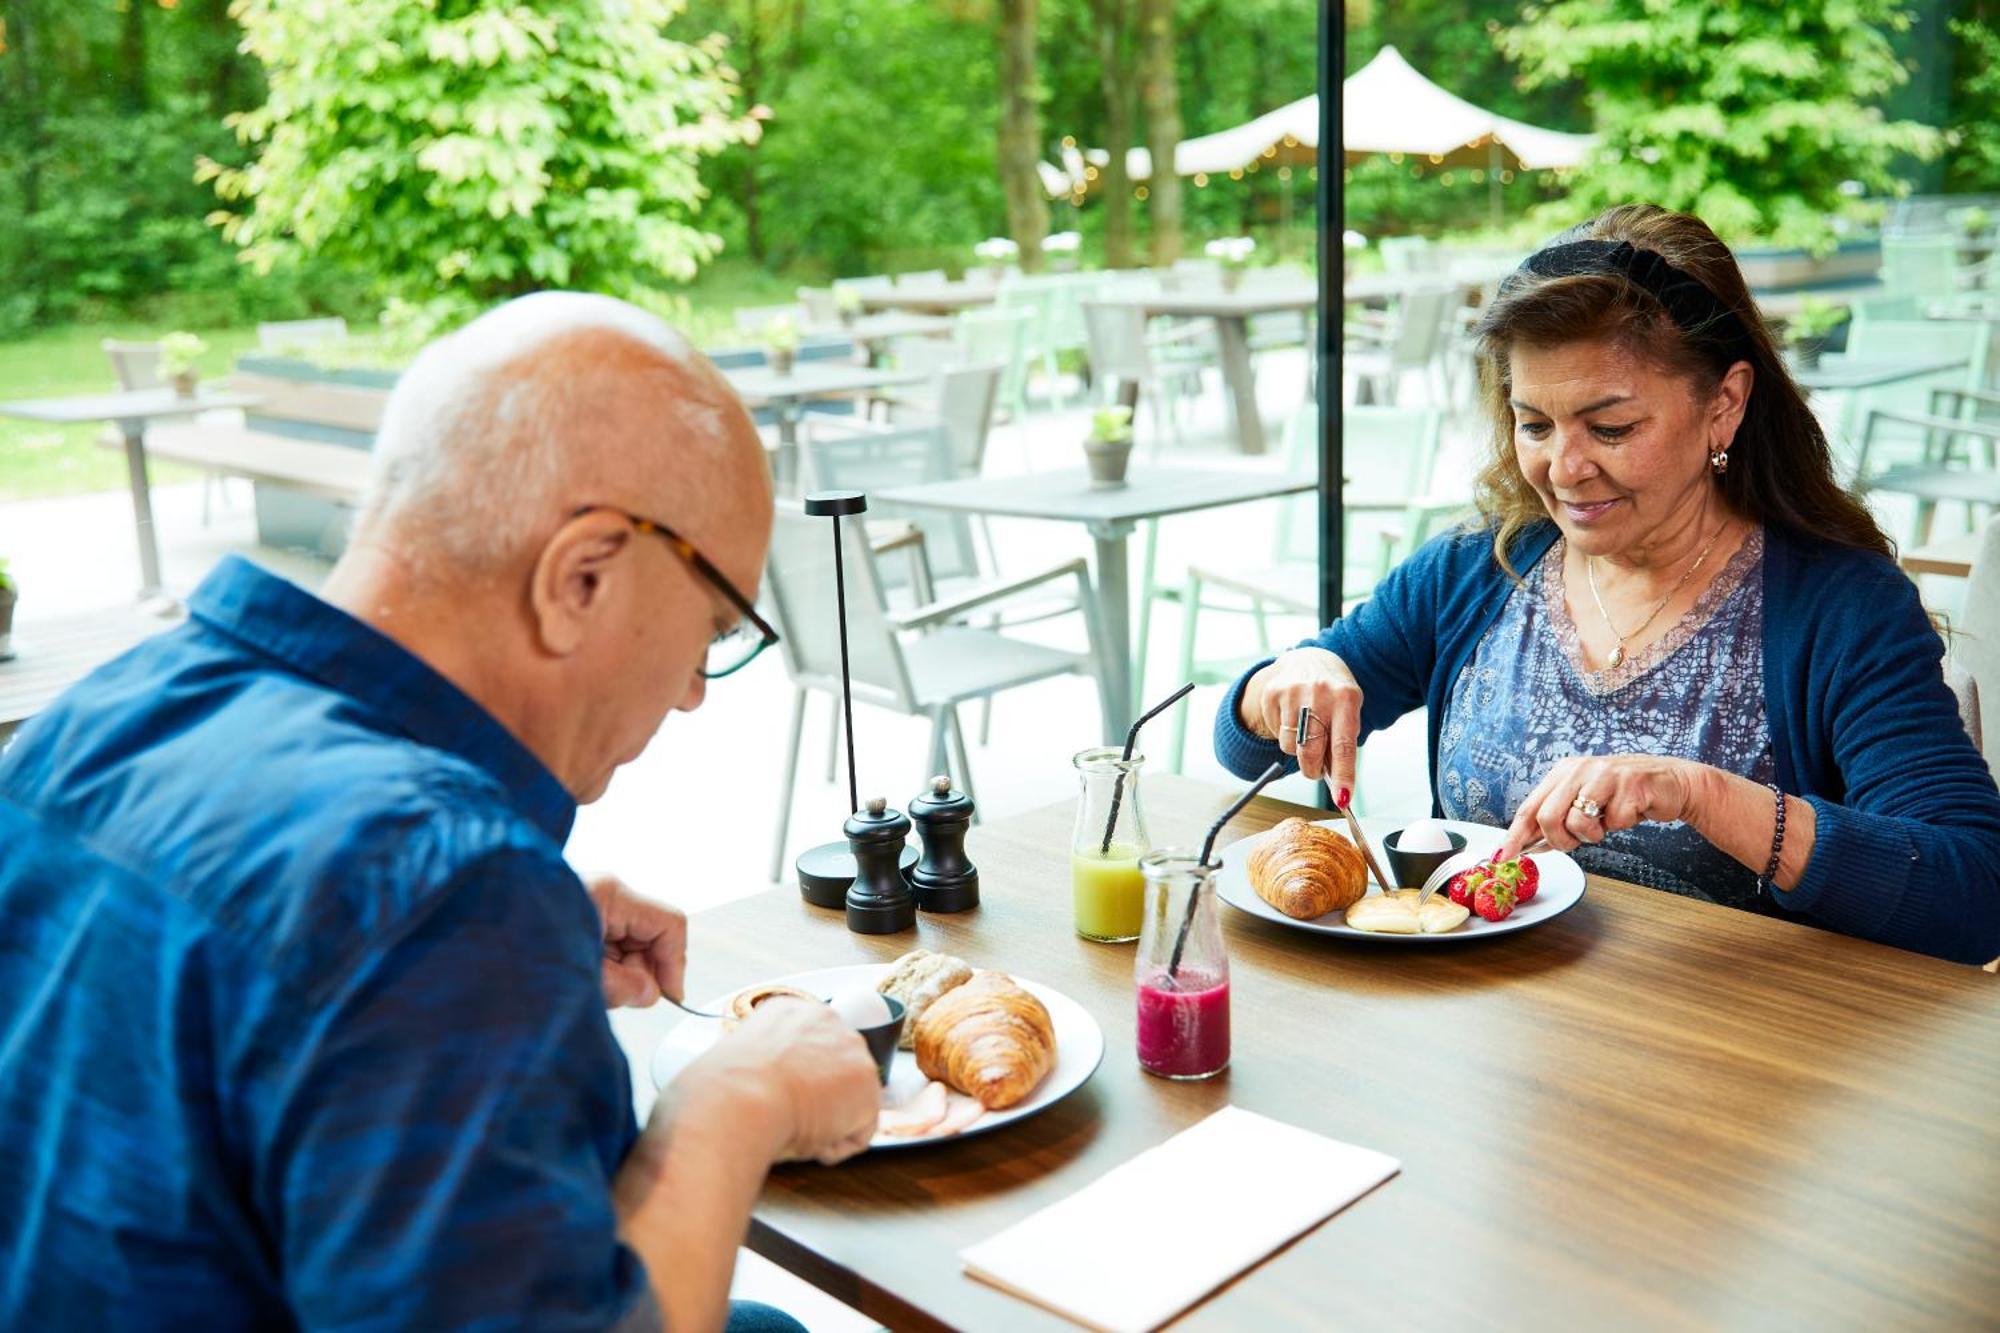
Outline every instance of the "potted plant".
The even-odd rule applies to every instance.
[[[763,327],[763,339],[771,368],[778,376],[788,376],[793,370],[799,343],[798,327],[791,317],[781,315],[772,320]]]
[[[1205,253],[1211,258],[1218,260],[1222,266],[1222,285],[1225,292],[1234,292],[1239,287],[1243,271],[1247,268],[1256,249],[1256,240],[1247,236],[1217,238],[1207,243]]]
[[[833,299],[836,316],[843,327],[852,327],[863,313],[863,305],[859,294],[851,288],[843,287],[835,287],[833,295]]]
[[[1005,274],[1006,265],[1018,258],[1019,248],[1017,242],[1005,237],[992,237],[978,243],[974,248],[975,255],[986,262],[985,272],[995,285]]]
[[[1092,489],[1122,488],[1126,483],[1126,470],[1133,444],[1132,427],[1133,408],[1119,404],[1098,409],[1093,415],[1090,433],[1084,445]]]
[[[1992,216],[1986,208],[1979,206],[1971,206],[1960,211],[1957,216],[1958,225],[1967,243],[1965,254],[1966,263],[1970,266],[1975,266],[1985,261],[1991,252],[1988,235],[1992,225]]]
[[[0,558],[0,661],[11,660],[14,655],[11,648],[12,621],[15,607],[18,601],[18,587],[9,572],[6,558]]]
[[[182,397],[191,398],[195,396],[198,385],[198,362],[207,349],[205,341],[193,333],[177,331],[166,335],[160,340],[158,368],[161,377],[171,382],[177,394]]]
[[[1788,358],[1796,368],[1805,369],[1817,366],[1827,336],[1847,319],[1848,313],[1844,307],[1820,298],[1807,297],[1802,300],[1798,312],[1787,319],[1783,339]]]

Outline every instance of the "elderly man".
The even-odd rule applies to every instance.
[[[99,670],[25,730],[0,762],[0,1327],[704,1329],[782,1315],[730,1310],[727,1284],[753,1201],[773,1161],[851,1155],[873,1132],[879,1090],[863,1043],[820,1006],[769,1004],[674,1082],[642,1134],[604,1008],[679,992],[685,920],[609,881],[585,888],[561,857],[577,802],[595,799],[664,721],[774,638],[751,608],[771,525],[771,493],[753,426],[714,369],[657,320],[607,298],[552,293],[518,300],[427,349],[391,395],[377,447],[377,474],[352,546],[318,598],[232,558],[193,595],[189,623]]]

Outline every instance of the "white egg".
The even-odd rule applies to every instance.
[[[1414,853],[1445,852],[1451,850],[1451,841],[1447,831],[1440,821],[1432,819],[1419,821],[1402,830],[1396,846],[1399,852]]]
[[[854,990],[838,994],[832,1001],[832,1007],[842,1020],[855,1030],[864,1030],[888,1023],[892,1016],[889,1004],[882,995],[872,990]]]

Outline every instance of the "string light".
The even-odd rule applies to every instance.
[[[1293,175],[1292,170],[1288,165],[1279,169],[1278,175],[1281,180],[1287,182],[1291,181]]]
[[[1477,169],[1473,169],[1469,174],[1469,178],[1470,182],[1476,184],[1483,183],[1485,176],[1483,170]]]
[[[1230,176],[1232,180],[1242,180],[1244,173],[1241,168],[1231,169]]]
[[[1443,161],[1442,155],[1433,153],[1429,155],[1429,160],[1432,165],[1441,165]]]
[[[1139,185],[1135,191],[1135,195],[1138,200],[1143,201],[1149,197],[1149,189],[1144,185]]]
[[[1198,188],[1204,188],[1208,183],[1208,177],[1206,173],[1196,173],[1193,179],[1194,185]]]
[[[1511,184],[1514,179],[1514,173],[1510,170],[1503,170],[1500,178],[1503,184]]]
[[[1389,160],[1392,165],[1401,165],[1404,160],[1404,154],[1398,151],[1389,153]]]

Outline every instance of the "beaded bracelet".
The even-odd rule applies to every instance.
[[[1766,784],[1774,796],[1776,804],[1774,833],[1769,861],[1759,881],[1760,888],[1769,889],[1775,887],[1774,882],[1779,866],[1784,839],[1786,814],[1786,799],[1781,789],[1774,784]]]

